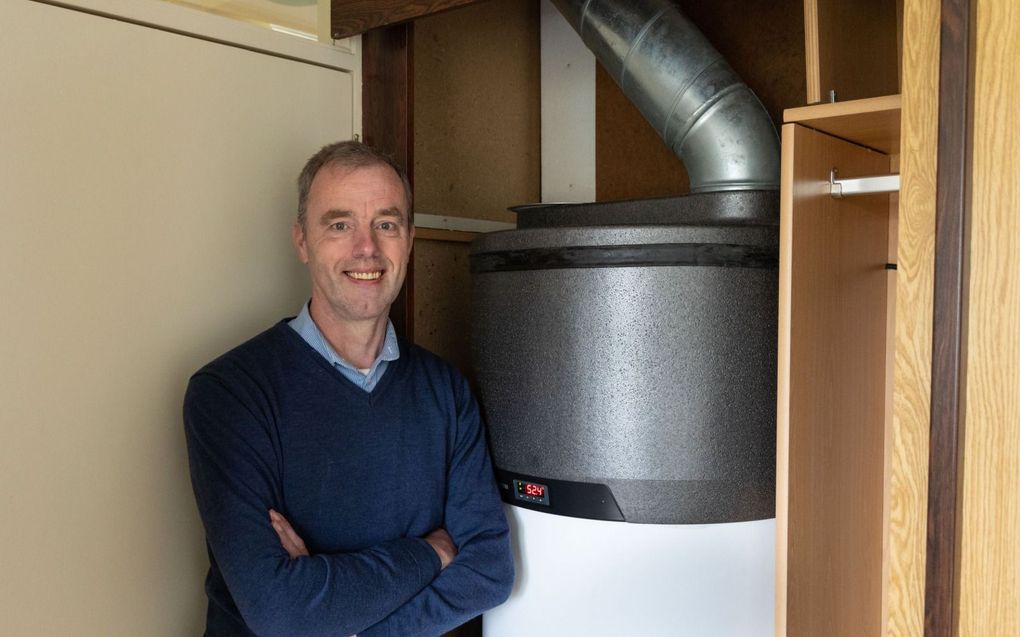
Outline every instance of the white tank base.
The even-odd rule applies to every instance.
[[[484,637],[773,637],[774,629],[775,520],[705,525],[658,525],[600,521],[552,515],[505,504],[512,532],[517,575],[513,592],[507,602],[483,615]]]

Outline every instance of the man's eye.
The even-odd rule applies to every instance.
[[[387,231],[396,229],[396,225],[392,222],[381,222],[378,227],[382,230]]]
[[[347,229],[348,225],[344,222],[338,222],[331,224],[330,228],[334,230],[341,231]]]

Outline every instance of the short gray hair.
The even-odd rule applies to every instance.
[[[390,156],[359,141],[341,141],[323,147],[307,161],[298,178],[298,199],[297,222],[305,228],[307,209],[307,202],[313,179],[324,166],[334,166],[350,169],[364,168],[369,166],[382,165],[390,167],[401,180],[408,208],[407,213],[409,223],[412,197],[411,187],[406,170]]]

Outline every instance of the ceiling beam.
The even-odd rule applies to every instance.
[[[331,0],[331,30],[334,40],[360,34],[378,27],[404,22],[461,6],[477,3],[482,0]]]

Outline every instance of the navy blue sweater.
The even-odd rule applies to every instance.
[[[370,394],[351,384],[283,321],[274,327],[210,363],[191,378],[185,398],[184,417],[193,488],[205,528],[211,566],[206,583],[209,605],[206,634],[210,637],[234,636],[429,637],[441,634],[507,598],[514,577],[508,529],[494,482],[476,404],[463,377],[433,354],[402,342],[400,355]],[[304,540],[312,556],[290,560],[269,523],[268,509],[280,510]],[[420,537],[443,524],[460,550],[454,562],[443,571],[435,551]]]

